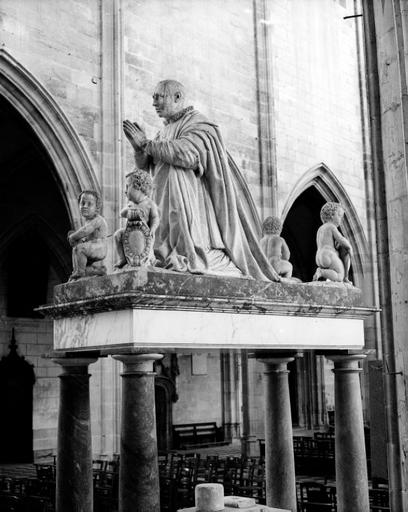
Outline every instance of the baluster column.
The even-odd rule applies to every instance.
[[[58,423],[58,439],[56,485],[56,512],[93,512],[93,491],[92,452],[90,410],[88,365],[96,361],[96,357],[60,357],[52,360],[62,366],[63,372],[60,376],[60,399]]]
[[[260,359],[265,365],[265,457],[266,479],[266,500],[268,506],[286,509],[295,512],[297,508],[295,470],[292,431],[292,424],[291,413],[287,364],[295,359],[291,357],[280,357],[272,358],[268,357]]]
[[[327,355],[334,362],[335,388],[335,439],[336,479],[338,512],[369,512],[368,482],[361,393],[359,375],[361,371],[357,362],[367,356],[360,354],[355,355]]]
[[[113,356],[123,363],[122,384],[122,410],[120,456],[119,491],[119,512],[160,512],[160,497],[155,408],[155,395],[153,363],[164,356],[158,354],[126,354]]]

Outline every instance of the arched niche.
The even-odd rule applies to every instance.
[[[299,270],[297,276],[306,281],[310,281],[316,268],[314,260],[316,249],[316,243],[315,239],[317,230],[321,224],[320,215],[320,210],[325,202],[332,201],[341,203],[346,211],[341,229],[344,236],[350,240],[353,246],[352,269],[356,287],[360,286],[363,281],[365,261],[365,256],[368,250],[368,244],[356,210],[344,188],[334,174],[324,163],[320,163],[306,172],[296,184],[288,198],[282,213],[283,228],[282,235],[286,239],[291,250],[291,260]]]
[[[82,189],[93,189],[100,193],[100,188],[94,173],[90,159],[74,128],[61,108],[43,85],[9,53],[4,49],[0,49],[0,96],[4,97],[21,115],[25,119],[40,141],[48,154],[56,171],[55,177],[66,205],[72,221],[79,219],[79,211],[77,203],[77,197]]]

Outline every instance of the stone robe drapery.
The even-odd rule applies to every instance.
[[[155,139],[146,143],[144,147],[145,154],[149,155],[143,167],[151,169],[153,177],[153,199],[159,207],[161,220],[155,239],[155,254],[158,260],[157,265],[168,269],[196,273],[234,274],[264,280],[276,280],[277,276],[261,250],[256,232],[248,217],[249,205],[245,204],[245,198],[239,196],[237,169],[229,165],[226,151],[218,127],[195,110],[189,110],[180,119],[168,123],[157,135]]]

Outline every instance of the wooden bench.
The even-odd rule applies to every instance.
[[[204,423],[194,423],[173,425],[173,447],[177,449],[189,448],[195,446],[202,446],[213,445],[223,441],[222,429],[216,426],[216,422],[206,422]]]

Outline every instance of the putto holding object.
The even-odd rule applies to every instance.
[[[263,251],[272,266],[279,276],[286,278],[292,278],[293,265],[289,262],[290,255],[290,251],[285,240],[280,236],[282,229],[282,221],[277,217],[271,217],[266,218],[263,224],[263,236],[260,243]]]
[[[106,268],[103,262],[107,253],[107,224],[104,218],[99,214],[101,203],[98,193],[92,190],[86,190],[81,192],[78,199],[80,212],[85,222],[78,230],[68,232],[67,238],[72,248],[72,253],[73,271],[68,281],[76,280],[84,277],[106,275]]]
[[[328,202],[322,208],[320,213],[323,224],[318,230],[317,235],[317,245],[316,262],[318,266],[313,278],[314,281],[325,279],[337,282],[344,282],[348,284],[352,284],[349,278],[349,274],[351,262],[352,248],[350,243],[338,230],[344,215],[344,210],[340,203]]]
[[[160,218],[158,209],[155,203],[149,198],[152,188],[152,180],[150,176],[146,171],[136,169],[126,176],[126,195],[129,201],[126,207],[121,210],[120,216],[127,219],[126,228],[119,229],[114,236],[118,258],[115,269],[119,269],[123,267],[127,264],[132,267],[153,264],[154,262],[153,246],[154,242],[154,235],[159,225]]]

